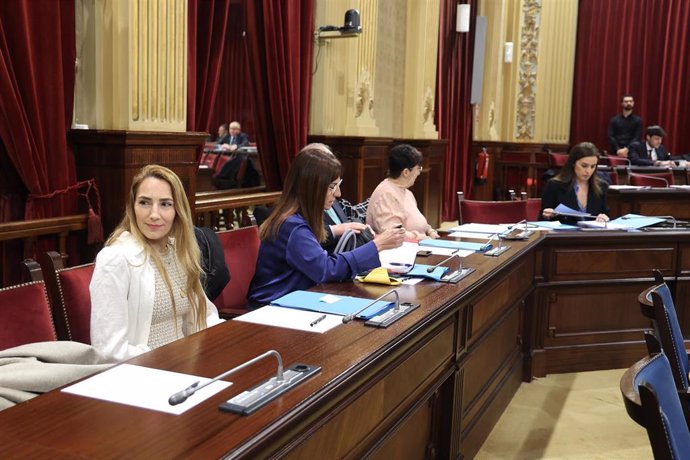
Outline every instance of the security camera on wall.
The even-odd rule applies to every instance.
[[[344,19],[344,25],[338,29],[342,33],[361,33],[362,31],[360,24],[360,12],[356,9],[350,9],[346,11]]]

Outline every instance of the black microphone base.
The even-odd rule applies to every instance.
[[[383,328],[387,327],[403,317],[421,305],[408,302],[400,302],[398,309],[392,308],[379,315],[373,317],[366,321],[364,324],[368,326]]]
[[[219,406],[219,410],[236,413],[242,415],[249,415],[261,407],[312,376],[322,369],[318,366],[296,363],[288,367],[284,372],[282,382],[278,382],[275,376],[235,396]]]

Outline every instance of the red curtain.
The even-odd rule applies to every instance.
[[[25,219],[65,215],[76,212],[76,193],[65,194],[60,193],[51,199],[34,200],[31,195],[43,195],[64,189],[76,181],[74,158],[67,143],[66,134],[71,125],[73,105],[75,49],[74,1],[17,0],[9,2],[0,2],[0,136],[8,157],[29,194],[25,209]]]
[[[454,220],[458,218],[458,206],[456,191],[463,191],[467,197],[471,193],[472,183],[472,161],[471,154],[472,132],[472,109],[470,102],[472,66],[474,39],[473,33],[456,33],[456,2],[444,1],[441,4],[439,27],[439,37],[436,102],[436,124],[441,138],[449,141],[445,154],[445,170],[442,215],[444,221]],[[474,18],[472,18],[470,30],[474,30]],[[475,5],[470,0],[471,10],[474,11]]]
[[[261,157],[264,178],[269,190],[282,190],[282,179],[285,175],[292,159],[307,141],[309,108],[312,78],[311,73],[314,20],[314,0],[279,1],[275,0],[243,0],[246,16],[246,41],[251,93],[254,103],[256,138]]]
[[[659,124],[668,132],[664,142],[668,150],[677,154],[690,152],[690,137],[683,135],[690,124],[690,85],[686,82],[690,71],[690,3],[686,0],[628,0],[622,1],[580,0],[579,10],[570,143],[592,141],[602,149],[609,149],[606,132],[610,118],[620,112],[621,95],[629,92],[636,98],[635,112],[642,117],[644,126]]]
[[[230,0],[214,0],[210,1],[196,0],[190,0],[188,4],[188,71],[187,130],[192,131],[210,131],[213,135],[212,125],[213,117],[219,86],[226,81],[227,76],[223,70],[225,51],[227,45],[230,14]]]

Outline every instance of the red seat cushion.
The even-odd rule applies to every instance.
[[[30,343],[57,340],[44,282],[40,281],[7,288],[0,290],[0,350]]]
[[[526,219],[527,215],[527,202],[523,200],[515,201],[486,201],[462,200],[460,203],[461,219],[462,223],[478,223],[491,224],[514,223]]]

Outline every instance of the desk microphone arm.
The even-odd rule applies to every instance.
[[[456,250],[452,252],[450,256],[433,266],[431,266],[426,269],[428,273],[432,273],[435,269],[449,261],[455,257],[458,257],[460,262],[460,266],[459,266],[458,270],[462,270],[463,266],[462,265],[462,259],[459,255],[458,253],[460,249],[456,249]]]
[[[278,362],[278,369],[275,377],[277,382],[282,382],[284,377],[283,376],[284,371],[282,357],[276,350],[270,350],[254,358],[221,374],[201,385],[199,385],[199,381],[195,382],[187,388],[170,396],[168,401],[170,405],[177,405],[182,403],[199,390],[242,369],[246,368],[263,359],[270,356],[274,356]]]
[[[395,310],[398,311],[400,303],[399,296],[397,289],[391,289],[368,304],[362,308],[358,311],[345,316],[342,320],[343,323],[348,323],[352,321],[355,317],[385,297],[394,292],[396,298],[395,303]]]

